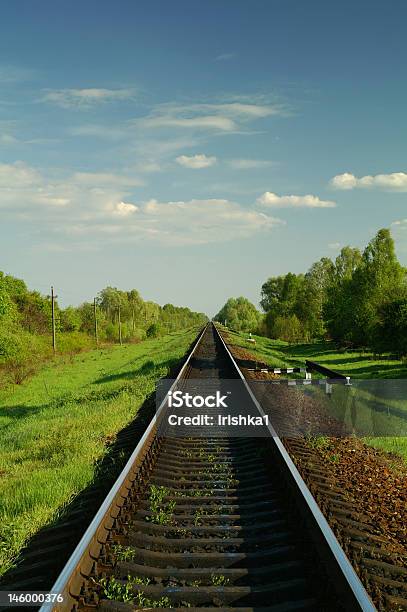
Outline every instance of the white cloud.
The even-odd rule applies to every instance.
[[[328,243],[328,247],[333,250],[338,250],[341,246],[342,245],[338,242]]]
[[[248,169],[265,168],[274,165],[274,162],[268,160],[246,159],[232,159],[227,162],[229,166],[235,169],[241,170]]]
[[[116,89],[94,88],[85,88],[81,89],[71,89],[47,90],[41,101],[52,103],[66,109],[77,108],[88,108],[96,104],[124,100],[134,96],[134,91],[130,89]]]
[[[280,196],[274,193],[267,191],[258,198],[257,199],[257,203],[265,207],[286,208],[296,208],[300,207],[317,208],[332,208],[336,206],[336,203],[332,201],[325,201],[314,195],[309,194],[301,196],[295,195],[288,195]]]
[[[45,207],[57,209],[64,207],[75,210],[77,216],[84,219],[93,217],[96,213],[103,216],[103,210],[115,211],[121,214],[131,209],[123,205],[125,196],[135,188],[143,184],[138,178],[132,175],[105,173],[75,173],[71,176],[63,178],[48,178],[36,169],[23,162],[19,161],[12,164],[0,164],[0,208],[10,213],[17,212],[34,215],[40,218],[41,208]],[[52,215],[48,209],[47,215]]]
[[[374,189],[374,188],[392,191],[399,191],[403,192],[407,191],[407,174],[403,172],[397,172],[388,174],[368,175],[359,178],[350,173],[343,173],[332,178],[330,182],[333,187],[342,190],[349,190],[357,188],[361,188]]]
[[[235,58],[237,54],[233,53],[224,53],[219,55],[214,59],[217,61],[227,61]]]
[[[41,181],[41,176],[39,172],[21,161],[10,164],[0,164],[0,189],[23,189],[27,187],[31,187],[40,183]]]
[[[0,165],[0,207],[4,215],[30,224],[31,229],[37,228],[39,235],[46,233],[46,242],[64,244],[64,240],[83,239],[102,248],[108,241],[133,243],[144,239],[170,246],[208,244],[252,237],[260,232],[268,231],[283,222],[252,207],[246,207],[226,199],[197,199],[161,202],[154,200],[138,203],[133,202],[134,177],[107,173],[78,173],[61,178],[55,178],[55,170],[52,180],[37,170],[21,162]]]
[[[221,113],[226,113],[235,116],[245,116],[255,118],[260,118],[268,116],[281,114],[281,109],[277,106],[257,104],[252,104],[237,102],[232,103],[195,105],[198,109],[200,107],[203,109],[210,109],[215,110]]]
[[[0,144],[2,144],[7,145],[7,146],[16,144],[19,142],[17,138],[11,134],[7,133],[0,133]]]
[[[145,232],[151,238],[170,245],[205,244],[243,238],[248,238],[262,231],[268,231],[275,226],[282,223],[281,221],[250,208],[246,208],[234,202],[223,199],[215,199],[168,202],[159,202],[153,199],[145,203],[141,209]]]
[[[267,232],[284,222],[255,210],[247,208],[229,200],[217,199],[161,202],[153,199],[137,205],[126,202],[111,202],[98,209],[90,210],[90,214],[86,215],[81,214],[69,215],[69,220],[57,226],[59,232],[69,236],[86,237],[88,241],[105,244],[107,240],[111,242],[130,243],[146,240],[168,246],[202,245],[239,239],[249,238],[261,232]]]
[[[149,115],[141,119],[136,120],[135,123],[148,128],[185,128],[199,130],[211,130],[229,132],[237,130],[240,123],[282,113],[282,108],[273,105],[236,102],[226,103],[195,103],[187,105],[180,105],[171,103],[158,105]]]
[[[391,226],[393,226],[397,228],[401,228],[407,230],[407,218],[405,219],[399,220],[392,222]]]
[[[217,159],[215,156],[207,156],[204,154],[197,154],[192,156],[181,155],[176,158],[176,162],[180,165],[187,168],[194,169],[199,169],[206,168],[212,166],[216,163]]]
[[[397,248],[403,252],[407,253],[407,218],[402,219],[394,221],[391,225],[391,230],[396,242]]]
[[[122,201],[114,205],[113,210],[113,214],[118,215],[116,216],[127,217],[133,214],[134,213],[138,210],[138,206],[135,205],[131,203],[127,203]]]
[[[167,115],[168,116],[163,115],[161,116],[157,116],[149,117],[143,120],[143,124],[145,127],[158,128],[169,127],[173,128],[204,129],[211,129],[223,131],[231,131],[237,129],[237,125],[231,118],[215,115],[211,115],[192,117],[179,117]]]
[[[407,245],[407,218],[399,220],[398,220],[391,223],[391,229],[395,237],[399,242],[402,241]]]

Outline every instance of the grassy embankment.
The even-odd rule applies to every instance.
[[[378,422],[378,431],[383,425],[386,414],[373,412],[370,406],[379,404],[388,406],[399,412],[404,410],[406,414],[405,418],[394,417],[391,423],[391,432],[400,431],[398,424],[405,432],[407,415],[407,362],[384,356],[381,360],[371,353],[352,350],[338,350],[332,342],[319,342],[307,344],[290,345],[283,341],[271,339],[259,336],[254,336],[255,344],[247,341],[248,334],[228,331],[229,343],[248,351],[272,367],[303,366],[307,358],[340,373],[348,375],[363,382],[353,384],[357,390],[357,403],[358,417],[360,421],[372,422],[372,413]],[[379,436],[365,438],[366,442],[375,447],[402,455],[407,462],[407,437],[389,435],[385,437]],[[382,385],[368,381],[386,380]]]
[[[71,363],[57,362],[44,368],[33,377],[22,384],[0,391],[0,576],[10,567],[27,539],[40,528],[54,519],[70,499],[90,483],[95,476],[96,463],[104,454],[107,442],[134,417],[143,402],[152,392],[158,379],[168,374],[169,369],[183,356],[198,332],[198,327],[184,332],[175,332],[164,337],[145,341],[141,343],[90,351],[76,356]]]

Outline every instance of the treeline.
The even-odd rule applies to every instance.
[[[260,304],[264,312],[256,331],[251,322],[248,330],[240,321],[240,327],[234,327],[230,318],[231,327],[260,333],[291,342],[307,342],[320,338],[332,339],[340,345],[369,347],[379,354],[390,351],[399,355],[407,355],[407,270],[398,261],[395,253],[394,242],[388,229],[381,229],[362,252],[357,248],[344,247],[334,261],[325,257],[314,263],[305,274],[289,274],[270,278],[262,285]],[[217,316],[217,320],[227,319],[225,310],[227,303]]]
[[[215,317],[215,320],[237,331],[250,332],[254,333],[259,332],[262,326],[263,316],[247,298],[243,297],[236,298],[230,298]]]
[[[95,346],[95,309],[99,341],[103,343],[126,342],[136,342],[148,337],[157,337],[170,332],[203,324],[207,319],[204,314],[170,304],[162,306],[150,301],[144,301],[136,290],[122,291],[116,288],[108,287],[100,292],[96,299],[96,310],[93,302],[85,302],[77,307],[60,308],[55,300],[55,323],[57,352],[73,355],[82,350]],[[24,281],[0,272],[0,379],[10,379],[14,382],[20,382],[37,367],[38,363],[52,355],[52,308],[51,297],[28,289]]]

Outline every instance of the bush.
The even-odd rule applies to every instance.
[[[136,343],[141,341],[145,339],[146,337],[146,331],[140,328],[136,328],[135,330],[131,332],[130,341]]]
[[[85,333],[76,331],[77,332],[70,332],[62,333],[58,334],[57,339],[57,352],[66,354],[74,355],[84,350],[94,348],[95,343],[94,339]]]
[[[115,342],[118,341],[119,337],[119,333],[118,324],[112,323],[108,323],[105,328],[106,339],[111,342]]]
[[[287,316],[278,316],[274,318],[267,316],[266,324],[267,323],[269,337],[286,341],[290,343],[296,343],[304,340],[305,332],[303,326],[296,315],[291,315]]]
[[[60,311],[60,328],[62,332],[76,332],[81,328],[82,322],[79,309],[70,306],[64,310]]]
[[[52,354],[52,346],[49,338],[43,336],[35,335],[25,331],[13,329],[11,330],[3,328],[0,328],[0,362],[3,371],[6,375],[6,381],[21,384],[25,378],[34,373],[41,362]]]
[[[152,323],[148,328],[146,334],[148,338],[155,338],[160,336],[161,334],[161,327],[156,323]]]

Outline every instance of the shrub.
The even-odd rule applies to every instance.
[[[118,324],[114,323],[108,323],[106,326],[105,330],[106,338],[108,341],[114,342],[118,341],[119,337],[119,333]]]
[[[141,341],[145,339],[146,337],[146,331],[140,328],[136,328],[135,330],[131,332],[130,341],[136,343]]]
[[[291,315],[287,316],[276,316],[274,319],[267,315],[267,321],[268,333],[270,337],[283,340],[292,343],[300,342],[304,340],[305,332],[303,326],[296,315]]]
[[[74,331],[76,332],[67,332],[58,334],[57,341],[57,349],[58,353],[66,353],[72,355],[76,354],[84,350],[90,349],[94,347],[94,339],[88,335],[82,332]]]
[[[77,331],[81,328],[82,322],[81,315],[79,309],[70,306],[60,312],[60,327],[62,332],[73,332]]]
[[[160,336],[161,334],[161,327],[156,323],[152,323],[148,328],[146,334],[148,338],[155,338]]]
[[[22,330],[12,329],[7,329],[3,326],[0,330],[0,362],[5,373],[7,381],[19,384],[28,376],[35,372],[39,364],[52,353],[52,349],[50,339],[46,337],[33,334]]]

